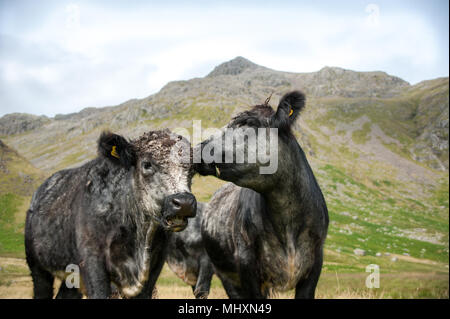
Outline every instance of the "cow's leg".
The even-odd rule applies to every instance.
[[[31,273],[31,275],[33,282],[33,297],[36,299],[51,299],[53,296],[53,290],[54,276],[50,273],[44,269],[39,266],[39,264],[35,258],[32,236],[29,234],[32,234],[31,230],[28,229],[25,233],[25,246],[26,260]],[[27,213],[27,223],[29,222],[30,210]],[[31,227],[27,224],[27,229],[28,228]]]
[[[241,285],[243,296],[243,298],[260,299],[267,298],[261,292],[261,284],[260,280],[259,271],[253,267],[249,265],[244,265],[240,264],[240,273]]]
[[[150,259],[151,263],[150,265],[148,279],[145,284],[141,292],[133,298],[142,299],[148,299],[152,298],[154,291],[156,282],[160,274],[164,264],[166,260],[167,252],[166,246],[167,240],[167,235],[163,229],[156,234],[151,243],[149,249]]]
[[[83,296],[79,289],[75,288],[68,288],[65,282],[66,281],[62,281],[59,289],[57,294],[55,298],[58,299],[81,299]]]
[[[52,274],[38,266],[33,266],[29,269],[31,269],[31,276],[33,281],[34,299],[53,299],[53,289],[54,277]]]
[[[254,265],[257,265],[256,259],[254,255],[254,251],[251,249],[247,249],[243,247],[238,255],[240,256],[239,273],[243,298],[259,299],[266,298],[261,291],[261,278],[259,269]]]
[[[210,290],[210,286],[212,278],[214,272],[211,264],[208,257],[203,257],[200,262],[200,269],[195,288],[193,291],[196,298],[199,299],[205,299],[208,297]]]
[[[237,287],[228,279],[220,274],[221,273],[216,272],[217,275],[221,281],[227,295],[230,299],[240,299],[244,298],[238,287]]]
[[[111,288],[110,279],[108,274],[106,270],[105,264],[103,259],[97,256],[92,256],[90,257],[84,258],[80,271],[81,273],[82,279],[86,289],[87,297],[91,299],[105,299],[111,297]]]
[[[314,299],[315,295],[315,291],[320,275],[322,269],[323,259],[323,254],[322,247],[316,255],[314,264],[311,270],[307,276],[299,281],[296,286],[295,297],[297,299]]]
[[[151,299],[154,294],[156,282],[160,274],[164,264],[165,260],[165,258],[158,260],[158,261],[154,266],[150,268],[149,276],[147,282],[145,283],[141,293],[134,297],[132,298],[141,299]]]

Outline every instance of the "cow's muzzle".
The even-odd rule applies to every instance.
[[[182,193],[179,193],[172,195],[166,197],[164,204],[164,220],[166,228],[172,231],[176,232],[184,230],[188,224],[188,218],[195,217],[197,208],[197,203],[196,199],[193,194],[186,192]]]

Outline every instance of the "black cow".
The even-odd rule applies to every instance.
[[[203,175],[213,175],[225,180],[233,182],[225,185],[214,194],[204,214],[202,224],[202,235],[205,247],[217,274],[230,298],[267,298],[274,289],[283,291],[295,288],[295,298],[314,298],[315,290],[321,271],[323,259],[323,248],[329,222],[327,208],[324,198],[303,151],[291,131],[291,127],[300,111],[305,106],[305,96],[297,90],[283,96],[276,111],[268,105],[268,101],[236,116],[228,125],[227,129],[234,129],[235,137],[253,131],[258,138],[265,132],[275,129],[278,146],[277,152],[278,166],[272,174],[261,174],[260,168],[264,166],[269,153],[262,152],[254,164],[247,159],[241,163],[236,160],[238,146],[248,154],[258,153],[249,142],[242,138],[240,144],[235,139],[233,143],[226,143],[225,130],[203,142],[199,147],[202,152],[202,164],[196,164],[196,170]],[[205,161],[206,147],[217,160],[210,163]],[[232,163],[227,163],[222,160],[226,157],[231,154]],[[270,134],[262,138],[268,142]]]
[[[137,139],[129,142],[121,136],[107,132],[102,133],[98,141],[98,157],[80,167],[59,171],[46,180],[34,194],[26,217],[25,238],[26,259],[34,282],[34,298],[52,298],[54,276],[63,280],[56,298],[80,298],[84,292],[89,298],[108,298],[111,294],[111,283],[117,286],[124,297],[151,297],[154,285],[164,263],[167,249],[167,242],[170,231],[180,231],[187,227],[187,219],[196,215],[196,199],[190,192],[193,171],[190,159],[182,154],[190,154],[190,143],[180,136],[166,130],[148,132]],[[69,273],[65,272],[68,265],[79,266],[81,281],[80,289],[68,288],[64,280]]]
[[[201,222],[203,214],[207,204],[198,202],[196,217],[191,220],[187,228],[182,232],[172,234],[169,240],[169,245],[167,259],[167,264],[172,271],[187,284],[191,286],[194,294],[196,298],[203,299],[207,298],[209,294],[211,280],[214,272],[212,265],[204,247],[201,235]]]

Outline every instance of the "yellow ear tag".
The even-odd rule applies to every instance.
[[[293,113],[293,109],[290,109],[289,116],[290,117]]]
[[[112,146],[112,149],[111,154],[113,157],[120,158],[117,152],[116,151],[116,146]]]

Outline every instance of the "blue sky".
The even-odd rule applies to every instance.
[[[296,72],[312,72],[327,66],[336,66],[359,71],[381,70],[400,77],[413,84],[425,80],[448,75],[449,63],[448,0],[371,1],[128,1],[0,1],[0,116],[13,112],[51,115],[74,112],[90,106],[98,107],[118,104],[132,98],[143,98],[160,90],[167,82],[205,76],[217,65],[240,55],[256,63],[273,69]]]

